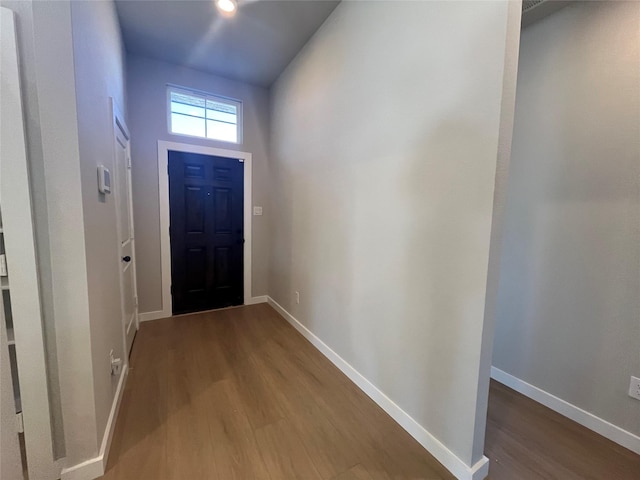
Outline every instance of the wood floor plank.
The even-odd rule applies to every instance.
[[[375,480],[375,477],[369,473],[369,472],[363,465],[359,464],[354,466],[348,470],[334,477],[333,480]],[[388,479],[389,478],[385,473],[385,477]]]
[[[146,367],[150,359],[146,354],[152,351],[165,352],[164,343],[153,336],[137,335],[131,363],[140,366],[131,369],[123,397],[115,429],[109,460],[104,478],[111,480],[127,480],[133,478],[144,480],[167,479],[166,448],[166,437],[164,421],[166,414],[166,400],[168,389],[167,379],[163,374],[166,370],[168,359],[162,354],[156,356],[153,369]]]
[[[105,480],[293,480],[302,479],[345,480],[449,480],[453,478],[429,453],[268,305],[259,305],[176,317],[143,324],[134,343],[129,375],[117,421]],[[491,383],[485,454],[491,459],[490,480],[614,480],[639,480],[640,457],[498,384]]]
[[[277,401],[277,397],[273,390],[273,385],[268,384],[259,371],[259,365],[249,357],[248,359],[238,363],[234,366],[233,377],[238,388],[238,401],[242,406],[253,428],[256,429],[275,422],[285,417],[285,413],[279,402]]]
[[[210,433],[210,440],[213,447],[213,459],[216,466],[216,471],[219,479],[238,480],[248,479],[265,480],[272,480],[258,450],[252,427],[246,414],[240,406],[239,395],[234,380],[229,379],[216,383],[202,399],[201,408],[201,419],[207,423]]]
[[[215,469],[213,461],[213,453],[206,419],[202,418],[197,408],[198,397],[204,394],[205,389],[199,382],[195,386],[192,380],[198,376],[198,372],[189,371],[196,367],[189,359],[194,351],[177,347],[169,350],[169,364],[173,367],[168,369],[169,386],[167,404],[168,410],[165,420],[167,473],[169,478],[215,478]]]
[[[635,480],[640,479],[640,456],[620,446],[499,383],[492,380],[491,384],[485,445],[485,453],[491,461],[489,479],[494,480],[510,480],[514,478],[525,480],[550,479],[575,480],[598,480],[602,479]]]
[[[273,479],[306,479],[310,480],[322,478],[316,469],[301,439],[291,421],[285,417],[278,421],[260,428],[255,431],[257,443],[268,472]]]
[[[293,425],[321,478],[328,480],[345,471],[364,460],[342,434],[326,416],[320,408],[316,407],[309,410],[297,411],[288,417]]]

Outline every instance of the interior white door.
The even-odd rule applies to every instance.
[[[129,141],[129,135],[122,119],[114,112],[115,164],[115,193],[118,222],[120,278],[122,297],[122,319],[124,330],[126,354],[130,353],[133,342],[138,326],[135,260],[135,247],[131,198],[131,167]]]

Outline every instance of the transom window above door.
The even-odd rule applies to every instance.
[[[168,86],[168,94],[169,132],[173,134],[190,136],[241,144],[242,134],[242,102],[206,93]]]

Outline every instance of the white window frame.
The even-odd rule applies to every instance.
[[[243,145],[243,105],[242,101],[228,97],[207,92],[171,84],[168,84],[166,90],[166,106],[167,130],[169,134],[181,137],[195,138],[211,142],[220,142],[235,145]],[[175,133],[172,131],[171,108],[171,93],[173,92],[202,97],[214,101],[235,106],[237,109],[237,121],[236,125],[237,133],[237,142],[231,141],[180,133]],[[205,133],[206,131],[206,119],[205,121]]]

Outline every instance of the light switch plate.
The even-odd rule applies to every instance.
[[[263,214],[263,210],[262,206],[254,206],[253,209],[253,215],[256,216],[260,216]]]
[[[111,194],[111,175],[109,169],[102,165],[98,165],[98,189],[101,194]]]
[[[640,400],[640,378],[632,376],[630,380],[629,395],[630,396],[635,399]]]

